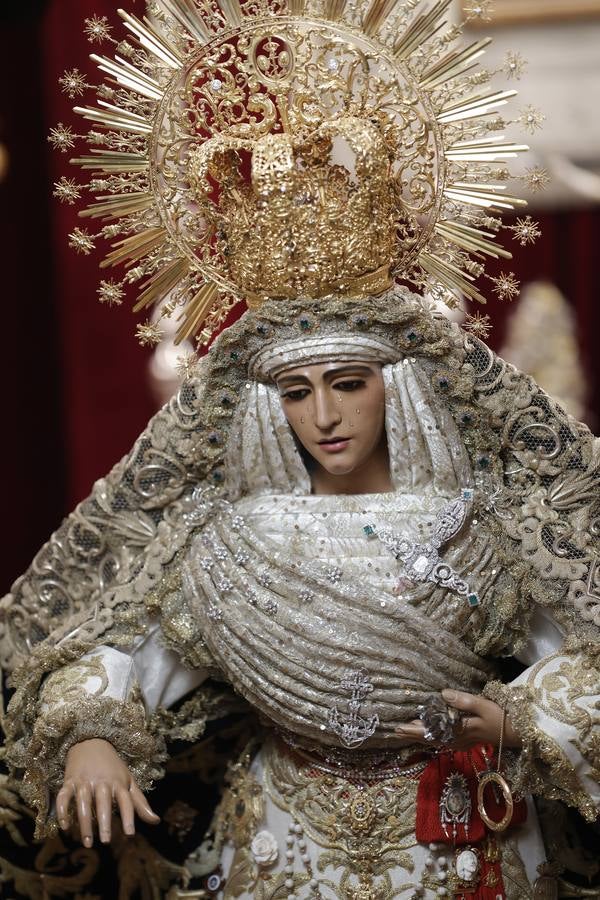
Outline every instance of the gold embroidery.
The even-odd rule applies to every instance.
[[[272,743],[267,746],[265,753],[265,786],[269,795],[278,807],[289,812],[320,849],[316,865],[319,872],[323,873],[329,868],[342,870],[338,884],[326,883],[340,900],[388,900],[399,890],[397,885],[392,889],[391,870],[400,868],[411,874],[414,869],[414,861],[410,850],[417,846],[414,832],[416,813],[417,778],[393,775],[388,778],[370,782],[360,776],[350,780],[318,770],[302,759]]]
[[[41,693],[41,702],[49,707],[74,701],[81,697],[97,697],[104,694],[108,686],[108,674],[101,655],[93,655],[66,666],[51,674],[44,683]],[[93,688],[84,687],[85,682],[91,678],[99,678],[99,684]]]
[[[533,895],[530,883],[524,865],[517,848],[517,840],[513,837],[503,837],[501,850],[502,856],[501,870],[505,889],[506,900],[532,900]]]
[[[540,702],[539,694],[527,685],[510,686],[491,681],[484,690],[484,695],[507,710],[513,726],[523,742],[523,746],[519,753],[514,755],[507,766],[507,774],[515,792],[522,797],[531,793],[550,799],[558,799],[577,808],[588,821],[594,821],[597,816],[597,809],[592,799],[583,789],[572,764],[559,745],[553,739],[534,724],[536,720],[536,707]]]

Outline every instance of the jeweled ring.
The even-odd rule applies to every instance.
[[[448,707],[441,699],[434,696],[424,705],[418,707],[417,711],[424,727],[424,740],[444,746],[450,745],[464,729],[464,724],[461,728],[462,718],[462,712],[452,707]]]

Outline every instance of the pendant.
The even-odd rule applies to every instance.
[[[368,537],[376,536],[403,566],[403,578],[413,583],[429,582],[465,597],[469,605],[474,608],[480,604],[479,594],[440,556],[440,548],[451,540],[463,527],[473,499],[473,489],[464,488],[460,497],[448,502],[438,513],[434,522],[432,536],[428,543],[422,544],[397,535],[388,530],[379,531],[374,523],[366,524],[362,529]],[[398,587],[402,591],[401,582]]]
[[[328,715],[328,723],[330,730],[336,734],[344,746],[351,749],[359,746],[374,734],[379,724],[379,718],[377,714],[367,717],[360,716],[360,711],[362,703],[373,690],[373,685],[362,670],[346,674],[341,683],[342,689],[352,695],[347,702],[348,715],[344,716],[339,710],[337,704],[330,709]]]
[[[440,821],[447,837],[449,837],[447,828],[448,824],[452,826],[452,839],[456,842],[457,832],[457,827],[460,823],[464,826],[466,835],[468,838],[469,825],[471,814],[471,798],[467,781],[464,775],[454,772],[449,775],[444,784],[439,803]]]
[[[480,778],[477,791],[477,802],[478,810],[482,820],[489,829],[494,832],[502,832],[506,830],[512,821],[513,813],[513,800],[511,791],[507,782],[499,772],[489,771],[482,775]],[[506,807],[506,811],[502,819],[498,821],[491,818],[488,814],[485,805],[485,800],[484,796],[485,788],[489,785],[497,785],[502,793]]]
[[[469,847],[458,852],[455,858],[455,868],[456,874],[460,881],[469,885],[473,884],[477,881],[480,869],[479,857],[477,851],[473,848]]]

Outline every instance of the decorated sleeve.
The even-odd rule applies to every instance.
[[[514,790],[521,795],[532,793],[551,799],[557,799],[577,808],[588,821],[596,819],[600,810],[600,671],[597,657],[564,638],[547,612],[535,615],[530,640],[522,656],[522,661],[529,662],[532,656],[538,656],[511,684],[492,682],[485,687],[484,695],[506,709],[513,726],[523,741],[522,749],[509,765],[508,775]]]
[[[180,662],[174,651],[165,647],[160,626],[156,625],[127,651],[101,645],[47,674],[40,688],[35,722],[29,741],[12,745],[10,762],[23,773],[23,795],[38,810],[38,830],[44,829],[51,801],[63,783],[67,753],[74,745],[85,740],[101,738],[110,742],[126,763],[142,790],[148,790],[162,773],[162,763],[166,757],[164,738],[152,726],[152,717],[157,709],[166,709],[200,685],[207,678],[204,669],[191,670]]]

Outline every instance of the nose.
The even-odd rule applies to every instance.
[[[314,392],[315,417],[314,421],[318,429],[325,432],[329,431],[342,421],[342,412],[341,405],[331,389],[324,387],[318,387]]]

